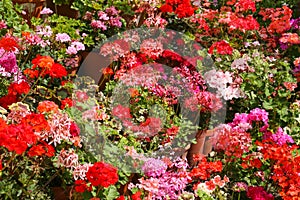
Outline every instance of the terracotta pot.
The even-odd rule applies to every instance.
[[[201,154],[207,156],[212,150],[212,144],[209,138],[213,136],[213,132],[209,130],[199,130],[196,136],[196,144],[191,144],[187,154],[187,159],[190,166],[194,166],[196,164],[194,160],[193,159],[194,156],[197,155]]]
[[[54,200],[65,200],[72,199],[73,187],[69,186],[65,187],[67,188],[59,187],[52,187],[51,189],[53,193],[54,197]]]
[[[15,4],[19,4],[23,6],[24,10],[26,13],[26,15],[21,16],[28,21],[27,22],[30,26],[31,24],[31,22],[30,21],[32,17],[36,17],[38,18],[40,17],[40,13],[43,8],[45,5],[46,0],[13,0],[11,1]]]

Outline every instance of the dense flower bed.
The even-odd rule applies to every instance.
[[[53,188],[58,186],[68,190],[66,199],[103,199],[107,200],[174,199],[244,199],[261,200],[281,199],[288,200],[300,198],[300,165],[299,144],[300,104],[298,84],[300,80],[300,19],[296,12],[297,7],[294,1],[274,2],[255,0],[224,0],[218,1],[202,0],[92,1],[74,0],[72,7],[80,13],[76,19],[58,15],[46,7],[41,12],[41,18],[32,18],[29,28],[22,16],[22,8],[7,1],[0,1],[0,199],[54,199]]]

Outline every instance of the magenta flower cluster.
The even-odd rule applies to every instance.
[[[110,7],[105,10],[105,12],[103,11],[99,11],[97,12],[97,16],[95,19],[92,12],[86,12],[84,19],[91,21],[91,26],[96,29],[100,29],[103,31],[107,30],[110,27],[116,27],[120,28],[122,25],[121,18],[118,14],[118,11],[114,8],[116,7]]]
[[[263,187],[259,186],[250,186],[248,187],[247,196],[253,200],[274,200],[274,196],[273,195],[266,192]]]
[[[142,167],[142,169],[145,175],[149,177],[158,177],[165,173],[167,169],[167,167],[166,163],[158,159],[152,158],[151,158],[147,160]]]
[[[139,183],[135,185],[135,186],[148,192],[148,199],[154,199],[161,200],[168,199],[173,200],[177,200],[184,191],[188,183],[191,179],[187,170],[188,166],[186,160],[178,159],[169,164],[167,170],[163,170],[166,168],[161,162],[156,159],[152,159],[148,162],[153,162],[151,166],[157,165],[160,169],[158,173],[150,173],[152,176],[148,178],[144,178],[139,179]],[[146,169],[146,173],[149,172],[147,167],[143,167],[143,169]],[[134,184],[129,187],[134,187]],[[161,174],[158,176],[156,175]]]

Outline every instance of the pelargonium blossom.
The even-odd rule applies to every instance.
[[[151,177],[157,177],[165,173],[167,169],[167,164],[162,161],[158,159],[151,158],[147,160],[142,167],[142,169],[146,176]]]

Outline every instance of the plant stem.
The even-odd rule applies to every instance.
[[[26,98],[32,91],[36,84],[37,84],[41,77],[44,73],[46,69],[43,69],[43,70],[37,79],[34,83],[32,87],[31,87],[29,92],[21,99],[21,102],[23,102]]]

